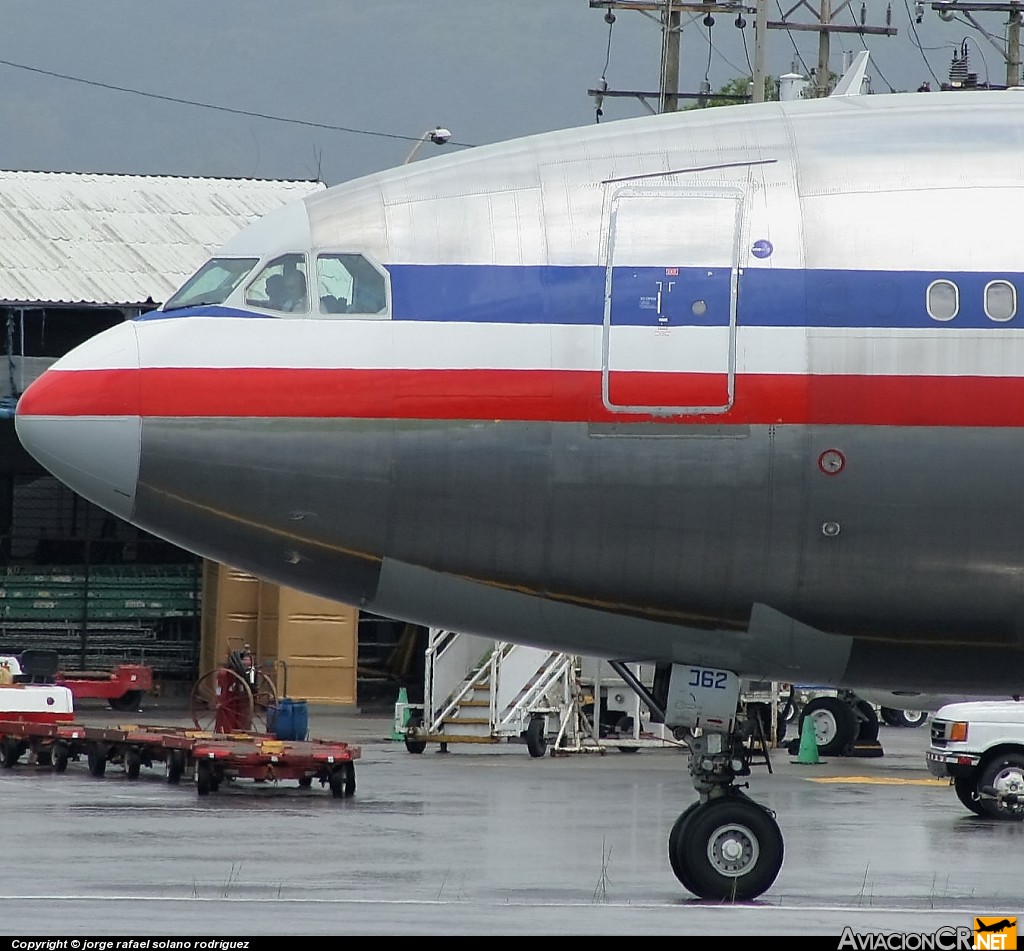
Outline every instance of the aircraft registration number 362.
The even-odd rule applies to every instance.
[[[666,722],[673,728],[681,727],[693,729],[715,723],[727,724],[735,718],[740,691],[740,679],[734,672],[713,668],[687,666],[679,671],[685,676],[674,675],[670,683],[666,711]]]
[[[728,672],[703,668],[690,668],[690,673],[692,678],[689,682],[690,686],[711,689],[718,689],[722,690],[727,689]]]

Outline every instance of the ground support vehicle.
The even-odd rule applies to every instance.
[[[360,757],[360,749],[344,743],[323,741],[284,741],[265,737],[236,737],[229,735],[216,735],[198,739],[192,749],[197,791],[201,797],[217,790],[223,782],[239,778],[252,779],[258,782],[276,782],[282,780],[297,780],[300,787],[309,787],[315,779],[329,787],[334,798],[349,798],[355,793],[355,773],[354,760]]]
[[[58,672],[54,678],[54,682],[70,689],[76,702],[82,699],[105,699],[111,708],[118,711],[138,711],[145,693],[153,690],[153,669],[145,664],[119,664],[110,671],[76,671]]]
[[[962,804],[977,815],[1004,820],[1024,820],[1024,703],[1017,700],[954,703],[941,707],[932,718],[929,749],[926,754],[927,765],[932,775],[949,780]]]
[[[192,748],[199,734],[195,731],[172,727],[146,726],[129,725],[120,727],[120,736],[108,749],[108,755],[112,755],[113,761],[121,763],[129,780],[139,778],[142,766],[151,768],[158,763],[165,764],[167,781],[172,784],[178,783],[192,763]]]
[[[523,742],[532,758],[546,755],[553,724],[564,722],[574,708],[574,656],[440,629],[430,629],[425,657],[424,703],[396,703],[394,732],[404,738],[408,752],[420,755],[429,743],[439,743],[444,752],[452,743],[487,744]]]
[[[95,728],[76,723],[0,719],[0,761],[5,768],[12,768],[28,753],[28,762],[64,773],[70,761],[85,759],[91,776],[104,777],[108,764],[121,764],[128,779],[138,779],[143,766],[165,765],[168,783],[176,784],[187,774],[194,775],[199,796],[216,791],[223,781],[246,778],[266,783],[295,779],[300,787],[310,787],[315,779],[328,786],[335,797],[348,798],[356,791],[354,761],[360,757],[361,749],[342,742],[320,740],[286,741],[254,733],[217,734],[176,727],[126,725],[115,728]]]
[[[88,727],[74,722],[44,722],[0,719],[0,760],[4,768],[12,768],[26,753],[30,762],[40,766],[51,766],[55,772],[64,773],[70,761],[86,757],[92,775],[103,775],[111,751],[116,749],[123,736],[123,730]]]

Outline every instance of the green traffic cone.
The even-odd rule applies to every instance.
[[[395,706],[393,729],[391,737],[392,741],[401,741],[405,739],[405,734],[402,729],[407,726],[409,717],[407,688],[401,687],[399,690],[398,697]]]
[[[816,765],[820,763],[817,742],[812,718],[808,715],[804,720],[801,728],[800,743],[796,763],[807,765]]]

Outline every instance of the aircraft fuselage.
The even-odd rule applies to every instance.
[[[699,663],[792,682],[1010,692],[1024,679],[1022,502],[1024,354],[1018,299],[1024,280],[1012,228],[1024,213],[1024,99],[979,93],[777,104],[630,121],[475,150],[335,187],[242,232],[219,256],[253,261],[248,277],[221,301],[148,315],[84,344],[36,382],[19,404],[18,431],[39,459],[86,496],[174,543],[264,577],[420,623],[623,659]],[[250,298],[264,265],[291,253],[321,286],[302,312],[277,313]],[[369,278],[380,282],[380,298],[342,313],[328,310],[321,260],[332,255],[350,265],[349,307]]]

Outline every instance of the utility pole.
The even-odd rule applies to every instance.
[[[659,113],[678,111],[681,21],[681,10],[675,7],[674,3],[668,0],[662,15],[662,31],[663,37],[660,69],[659,94]]]
[[[807,0],[801,0],[783,14],[781,21],[768,21],[767,29],[777,29],[819,32],[818,58],[815,76],[814,93],[815,97],[829,96],[831,75],[829,63],[830,53],[830,33],[850,33],[894,36],[899,31],[891,26],[891,7],[887,6],[885,26],[870,26],[866,24],[866,3],[862,0],[860,12],[860,23],[840,24],[835,22],[837,15],[852,7],[852,0],[843,0],[838,7],[832,9],[832,0],[820,0],[819,10],[815,10]],[[802,7],[806,8],[817,21],[812,23],[795,22],[789,18]]]
[[[1024,15],[1020,9],[1016,9],[1011,12],[1008,27],[1007,83],[1007,87],[1020,85],[1021,79],[1021,48],[1020,44],[1022,16]]]
[[[765,66],[767,43],[767,0],[756,0],[755,17],[755,48],[754,53],[752,102],[764,102],[766,73]]]
[[[591,89],[587,93],[599,101],[604,97],[636,97],[652,112],[675,112],[681,99],[706,99],[709,90],[692,93],[679,92],[681,13],[703,14],[713,22],[713,15],[717,13],[739,16],[750,7],[739,0],[722,0],[718,2],[698,3],[673,0],[590,0],[590,8],[603,8],[607,10],[606,19],[615,10],[629,10],[638,11],[660,23],[662,31],[662,46],[658,93],[629,90]],[[657,109],[650,107],[648,99],[657,99]],[[762,57],[761,99],[763,99],[763,55]],[[754,96],[756,101],[758,87],[755,76]],[[737,101],[745,101],[747,96],[736,96]],[[767,0],[758,0],[762,7]]]
[[[1006,87],[1012,87],[1021,85],[1021,25],[1024,14],[1024,3],[1019,0],[1004,0],[1004,2],[973,2],[969,0],[962,2],[939,1],[931,3],[931,8],[937,11],[943,20],[951,20],[958,14],[964,16],[1000,53],[1004,58],[1006,66]],[[1001,47],[977,21],[974,16],[974,12],[1003,12],[1008,14],[1006,41],[1005,48]]]

